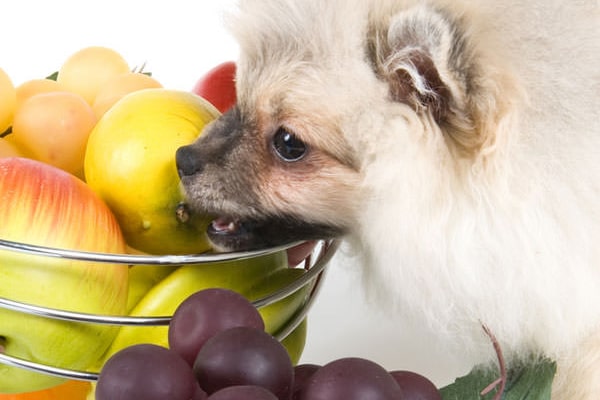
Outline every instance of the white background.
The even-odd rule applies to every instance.
[[[233,4],[233,0],[175,0],[167,1],[143,0],[105,0],[97,1],[55,0],[49,1],[11,0],[0,2],[0,65],[12,78],[15,84],[34,78],[44,77],[57,70],[69,55],[80,48],[92,45],[108,46],[120,52],[129,62],[132,67],[146,63],[146,69],[167,88],[190,90],[201,75],[223,61],[237,59],[237,45],[222,26],[221,13]],[[426,374],[440,386],[468,370],[468,365],[452,366],[443,349],[436,348],[428,335],[410,327],[400,320],[393,320],[379,312],[377,307],[368,305],[362,293],[358,273],[343,260],[338,259],[331,264],[322,291],[309,317],[309,336],[302,362],[324,363],[340,357],[359,356],[371,359],[390,369],[408,369]]]

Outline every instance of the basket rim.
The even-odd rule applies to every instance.
[[[48,318],[74,322],[107,325],[116,325],[121,326],[125,325],[140,326],[157,326],[168,325],[171,319],[171,315],[159,316],[141,316],[119,315],[95,314],[52,308],[34,304],[17,301],[2,297],[0,297],[0,308]],[[256,308],[260,308],[269,305],[282,299],[294,293],[318,277],[323,271],[331,258],[337,249],[338,241],[331,241],[324,244],[323,248],[318,249],[319,253],[313,265],[306,266],[307,273],[294,280],[294,281],[272,293],[252,302]]]
[[[134,254],[97,252],[51,247],[4,239],[0,239],[0,250],[16,251],[20,253],[57,258],[61,258],[80,261],[87,261],[117,264],[177,265],[205,263],[214,263],[241,260],[271,254],[291,248],[305,242],[303,241],[298,241],[262,249],[218,253],[214,252],[209,252],[193,254],[169,255]]]

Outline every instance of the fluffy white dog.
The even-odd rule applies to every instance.
[[[178,150],[178,168],[192,208],[217,216],[209,232],[215,246],[228,250],[264,246],[295,240],[344,235],[353,244],[364,267],[365,285],[380,294],[384,306],[424,319],[430,328],[454,344],[459,341],[469,350],[489,343],[480,326],[487,325],[511,360],[529,357],[549,357],[559,362],[553,398],[567,400],[600,400],[600,24],[598,0],[457,0],[447,1],[361,0],[242,0],[231,26],[241,48],[237,77],[238,105],[206,130],[196,143]]]

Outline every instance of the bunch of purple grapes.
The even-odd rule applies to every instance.
[[[264,323],[256,308],[242,295],[226,289],[208,289],[196,293],[184,301],[174,313],[168,332],[169,348],[148,344],[140,344],[125,348],[109,358],[101,370],[95,392],[96,400],[128,400],[132,399],[157,400],[376,400],[441,400],[441,396],[435,385],[424,376],[408,371],[388,371],[376,363],[362,358],[342,358],[321,366],[312,364],[293,365],[284,346],[264,330]]]

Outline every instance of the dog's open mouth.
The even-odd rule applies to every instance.
[[[218,217],[213,220],[209,228],[209,232],[216,235],[228,235],[235,234],[239,232],[243,229],[243,224],[239,220],[223,217]]]
[[[218,250],[225,251],[235,251],[252,250],[270,246],[280,245],[284,243],[274,243],[272,238],[266,237],[259,233],[261,224],[250,220],[243,220],[236,218],[225,216],[219,216],[212,221],[207,230],[207,234],[212,243]]]
[[[300,241],[326,239],[340,236],[342,233],[340,229],[332,226],[302,221],[290,216],[284,216],[268,218],[262,220],[252,219],[243,219],[226,216],[217,216],[208,227],[207,234],[214,247],[220,251],[240,251],[260,249],[282,245]]]

